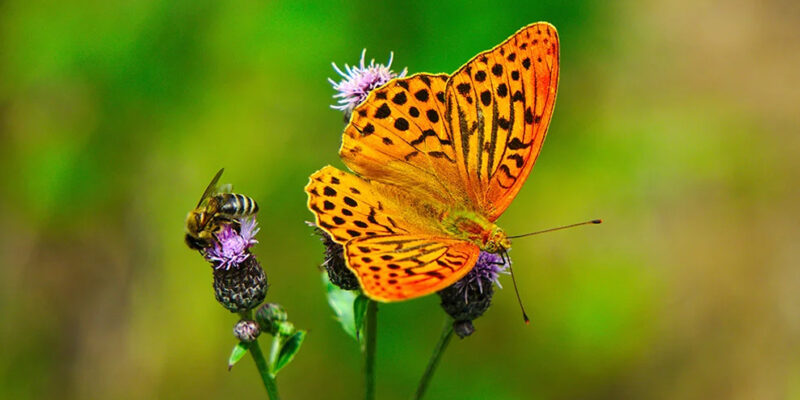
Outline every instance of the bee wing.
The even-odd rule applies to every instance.
[[[217,193],[231,193],[233,192],[233,188],[232,184],[228,183],[227,183],[219,186]]]
[[[205,190],[198,203],[197,208],[201,205],[206,198],[217,191],[216,187],[217,183],[223,172],[225,168],[221,168],[216,174],[211,181]]]

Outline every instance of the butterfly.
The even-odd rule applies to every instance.
[[[463,277],[473,268],[481,251],[504,254],[512,244],[503,230],[494,223],[512,202],[529,174],[542,147],[553,111],[559,76],[559,41],[555,27],[548,23],[539,22],[524,27],[499,45],[474,57],[451,75],[422,73],[392,80],[372,92],[353,112],[343,134],[340,157],[354,174],[327,166],[313,173],[305,190],[308,195],[308,207],[315,215],[317,225],[343,246],[347,266],[357,277],[364,293],[376,301],[389,302],[416,298],[444,289]]]

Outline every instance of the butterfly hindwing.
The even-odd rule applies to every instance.
[[[374,300],[383,301],[398,301],[423,296],[444,289],[459,280],[471,270],[477,260],[480,250],[476,245],[465,241],[415,234],[397,235],[359,238],[348,242],[345,246],[345,253],[348,266],[357,276],[365,293]]]
[[[365,293],[371,298],[381,301],[397,301],[426,295],[447,287],[465,275],[474,265],[480,250],[475,244],[449,237],[407,222],[396,203],[379,190],[378,183],[368,181],[330,166],[326,166],[312,175],[305,189],[309,197],[307,206],[316,214],[316,224],[330,234],[334,241],[344,245],[346,264],[357,276]]]
[[[559,74],[559,51],[558,38],[555,28],[547,23],[535,23],[524,28],[493,49],[479,54],[452,75],[447,84],[446,96],[447,104],[447,125],[455,147],[457,165],[470,197],[492,222],[496,220],[517,194],[530,172],[542,146],[554,107]]]
[[[363,179],[330,166],[326,166],[310,176],[309,182],[305,189],[308,195],[308,208],[316,215],[316,224],[330,234],[337,243],[344,244],[355,238],[403,233],[407,233],[411,227],[398,217],[396,210],[386,208],[389,204],[381,200],[382,196],[375,191],[375,187]]]
[[[354,109],[350,122],[344,132],[340,154],[346,165],[355,172],[370,179],[419,191],[433,200],[450,204],[464,200],[462,187],[455,164],[455,155],[452,141],[444,123],[446,75],[417,74],[409,77],[396,79],[379,88],[372,91],[366,100]]]

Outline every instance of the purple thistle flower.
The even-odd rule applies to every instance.
[[[242,218],[238,220],[240,226],[240,230],[239,234],[244,241],[248,243],[247,247],[249,248],[258,243],[259,242],[253,238],[260,230],[260,229],[254,216],[250,217]]]
[[[465,277],[453,284],[456,290],[463,294],[465,302],[468,302],[468,297],[470,289],[478,288],[478,293],[484,293],[484,285],[490,285],[493,283],[502,288],[498,278],[500,274],[508,274],[508,265],[499,254],[492,253],[481,251],[478,259],[474,267]]]
[[[206,259],[212,263],[215,269],[222,269],[227,270],[240,264],[247,260],[250,254],[247,250],[258,242],[254,237],[260,229],[254,217],[239,219],[240,231],[233,228],[232,224],[225,225],[220,233],[216,234],[217,240],[212,247],[207,250],[205,254]]]
[[[374,59],[371,59],[369,65],[365,64],[365,57],[366,49],[363,49],[361,55],[360,63],[352,67],[344,63],[344,72],[334,63],[332,63],[333,68],[343,79],[337,82],[330,78],[328,80],[338,93],[332,97],[337,98],[338,104],[330,106],[333,108],[344,112],[348,117],[354,108],[366,99],[370,91],[385,84],[392,79],[405,76],[407,72],[405,68],[398,74],[391,70],[391,66],[393,59],[393,54],[392,52],[386,65],[380,64],[376,64]]]

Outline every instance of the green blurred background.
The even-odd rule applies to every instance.
[[[294,324],[311,332],[296,360],[278,378],[285,399],[353,399],[362,393],[358,347],[333,320],[320,283],[321,246],[302,221],[310,219],[303,190],[308,175],[325,164],[336,164],[343,116],[331,108],[330,62],[355,64],[362,47],[381,62],[394,50],[396,70],[449,72],[530,22],[545,20],[558,26],[562,47],[561,88],[550,134],[531,178],[499,223],[512,234],[600,217],[607,223],[517,241],[512,254],[522,295],[534,322],[523,325],[508,276],[473,336],[453,342],[430,388],[429,399],[537,399],[698,398],[765,399],[800,398],[800,201],[800,29],[800,5],[792,0],[520,2],[467,5],[450,0],[389,5],[370,2],[161,2],[144,0],[112,5],[101,2],[4,1],[0,6],[0,200],[6,223],[0,231],[0,399],[260,398],[264,392],[249,359],[227,373],[225,362],[234,341],[230,329],[237,319],[214,302],[209,265],[182,243],[184,218],[217,168],[226,167],[225,181],[260,201],[262,230],[255,250],[270,278],[269,301],[284,303]],[[436,296],[380,307],[377,393],[380,399],[405,399],[412,393],[438,335],[443,317]]]

